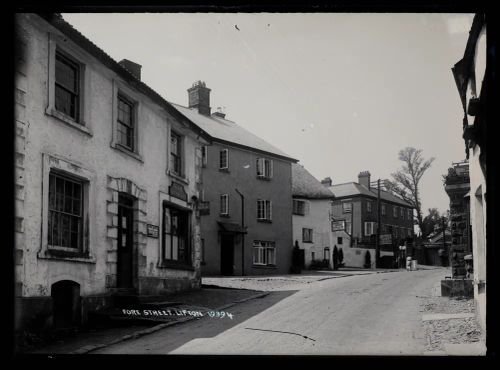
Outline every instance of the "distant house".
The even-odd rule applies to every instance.
[[[332,255],[331,225],[330,220],[331,201],[334,197],[333,193],[329,190],[318,180],[314,177],[300,164],[294,163],[292,166],[292,180],[293,214],[292,220],[293,226],[293,236],[294,246],[297,241],[300,248],[304,249],[305,263],[306,268],[310,266],[313,261],[322,261],[327,260],[329,267],[333,268]]]
[[[486,109],[487,95],[494,96],[491,89],[497,89],[499,85],[493,83],[495,79],[492,67],[496,65],[496,57],[494,52],[487,54],[486,18],[484,14],[476,14],[473,20],[463,57],[452,69],[463,108],[463,136],[465,143],[465,152],[469,163],[470,175],[470,218],[473,255],[474,281],[474,296],[476,304],[476,310],[481,326],[485,330],[486,322],[486,217],[487,213],[486,164],[487,118]],[[491,177],[494,182],[495,177]]]
[[[227,118],[223,112],[211,112],[210,101],[210,90],[204,82],[198,81],[188,91],[189,107],[173,104],[177,110],[195,124],[210,134],[213,144],[203,148],[202,163],[202,192],[199,200],[202,238],[202,275],[231,275],[280,274],[289,272],[292,260],[292,207],[291,164],[298,161]]]
[[[333,185],[328,187],[335,196],[331,207],[333,242],[338,246],[343,246],[345,266],[364,267],[366,252],[369,251],[372,268],[375,266],[375,252],[378,216],[377,199],[378,190],[370,185],[370,174],[367,170],[358,174],[358,182],[351,182]],[[382,189],[380,193],[381,205],[381,229],[380,254],[383,258],[387,267],[391,267],[396,257],[395,251],[409,238],[413,238],[414,219],[412,206],[392,193]]]

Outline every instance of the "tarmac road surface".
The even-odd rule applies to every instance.
[[[320,281],[309,284],[299,291],[272,292],[264,298],[251,300],[228,309],[234,319],[208,317],[167,328],[146,336],[116,344],[90,353],[137,354],[181,354],[308,355],[421,355],[424,351],[424,336],[420,306],[421,297],[429,296],[433,288],[443,276],[443,269],[403,271],[351,276]]]

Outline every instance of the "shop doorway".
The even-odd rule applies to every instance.
[[[134,199],[128,196],[119,194],[118,211],[118,234],[117,269],[117,288],[130,289],[133,287],[133,209]]]

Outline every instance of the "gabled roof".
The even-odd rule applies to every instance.
[[[293,162],[292,167],[292,196],[297,197],[309,199],[333,199],[334,197],[333,193],[319,181],[306,170],[302,165]]]
[[[369,197],[377,199],[377,189],[369,189],[362,185],[358,183],[354,182],[347,182],[349,183],[337,184],[328,188],[334,194],[336,198],[340,198],[360,195]],[[387,191],[381,190],[380,193],[380,198],[386,201],[402,205],[402,206],[409,207],[413,208],[413,206],[406,202],[402,199],[391,193]]]
[[[234,122],[218,116],[211,116],[200,114],[196,108],[189,108],[175,103],[171,103],[178,111],[195,124],[210,134],[215,141],[225,142],[251,150],[257,149],[259,151],[289,160],[297,163],[297,160],[250,132],[238,125]]]
[[[69,38],[75,43],[88,53],[94,57],[111,70],[118,74],[122,78],[133,88],[147,96],[154,102],[162,107],[169,113],[181,122],[187,125],[195,132],[210,142],[212,139],[208,133],[178,112],[173,106],[155,91],[143,82],[137,78],[128,70],[112,58],[106,53],[67,22],[63,18],[60,13],[36,14],[42,18]]]

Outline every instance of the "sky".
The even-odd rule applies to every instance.
[[[421,199],[425,216],[428,208],[435,207],[442,213],[449,208],[449,199],[444,190],[442,176],[452,164],[465,159],[465,148],[461,133],[463,112],[451,69],[463,56],[474,14],[306,13],[96,13],[80,14],[63,14],[63,18],[117,61],[127,59],[142,65],[142,80],[167,100],[182,105],[188,106],[187,90],[195,81],[202,80],[211,90],[210,100],[213,113],[220,106],[230,119],[296,159],[319,180],[329,176],[334,184],[356,181],[359,172],[369,170],[372,180],[387,179],[402,166],[397,153],[408,145],[422,150],[423,158],[435,157],[434,163],[421,179]]]

